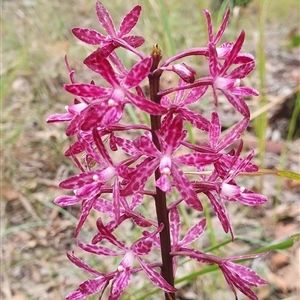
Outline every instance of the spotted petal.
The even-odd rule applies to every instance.
[[[157,286],[163,290],[167,292],[171,292],[172,293],[176,292],[176,288],[175,288],[168,283],[162,276],[145,262],[142,258],[138,257],[137,258],[138,260],[149,279]]]
[[[173,245],[177,245],[179,240],[180,231],[180,227],[181,223],[180,222],[180,218],[178,210],[176,207],[172,207],[174,208],[171,208],[169,213],[170,215],[170,232],[172,237],[172,241]]]
[[[237,78],[241,79],[245,77],[250,74],[253,70],[255,66],[255,62],[253,59],[253,61],[243,64],[231,71],[229,75],[228,74],[228,78]]]
[[[93,45],[101,45],[105,39],[105,36],[98,32],[92,29],[84,28],[73,28],[72,31],[73,34],[80,40],[88,44]]]
[[[91,267],[82,260],[76,256],[75,256],[74,252],[70,252],[72,253],[67,253],[67,256],[70,261],[78,267],[96,276],[102,277],[102,273]]]
[[[238,38],[232,47],[227,59],[226,59],[222,68],[220,71],[220,74],[225,74],[225,73],[230,67],[234,62],[242,47],[245,37],[245,33],[246,32],[242,31],[239,36]]]
[[[109,62],[106,58],[100,55],[90,55],[84,60],[84,64],[86,64],[90,69],[99,74],[113,87],[118,87],[119,85],[119,81],[117,78],[115,70],[113,68]]]
[[[117,35],[115,27],[111,17],[109,13],[102,3],[98,1],[96,4],[96,11],[98,18],[98,19],[102,26],[104,28],[108,35],[112,36],[110,37],[114,37]]]
[[[214,195],[212,193],[208,192],[206,192],[206,194],[211,203],[212,206],[223,228],[223,230],[227,233],[229,230],[233,239],[233,236],[234,238],[232,226],[227,212],[225,206],[218,202]]]
[[[79,233],[87,218],[88,217],[91,210],[95,201],[98,196],[92,198],[91,199],[85,200],[82,201],[82,211],[77,225],[75,229],[74,237],[77,237]]]
[[[81,199],[75,196],[61,196],[57,197],[54,201],[55,204],[61,206],[68,206],[73,205],[78,203]]]
[[[123,36],[129,33],[135,26],[136,25],[140,15],[142,9],[140,5],[136,5],[131,11],[126,14],[122,21],[120,25],[119,34],[121,36]]]
[[[149,177],[153,174],[159,163],[158,159],[148,158],[147,158],[137,166],[136,167],[131,180],[126,187],[122,190],[121,191],[121,195],[125,196],[133,194],[137,192],[143,188],[147,181]]]
[[[91,84],[68,84],[64,85],[65,90],[72,94],[73,94],[77,96],[89,98],[89,97],[96,98],[103,97],[107,97],[109,94],[109,92],[107,88],[105,88]]]
[[[244,116],[248,118],[250,117],[250,111],[248,105],[246,104],[244,99],[240,96],[232,94],[231,92],[226,90],[222,90],[222,91],[228,100],[237,110],[239,112]]]
[[[238,140],[242,134],[246,129],[250,121],[249,118],[244,118],[236,124],[222,139],[217,146],[216,150],[219,152],[220,151],[228,147]]]
[[[221,155],[217,153],[200,153],[196,152],[194,153],[188,154],[177,157],[176,160],[177,161],[185,165],[187,165],[197,167],[208,165],[215,162],[219,159]]]
[[[135,94],[128,92],[127,95],[131,103],[143,111],[153,115],[162,115],[167,112],[166,108],[163,107],[145,98]]]
[[[133,66],[126,77],[126,78],[123,84],[122,82],[122,87],[126,89],[129,89],[137,86],[149,75],[150,69],[152,65],[152,57],[149,56],[144,59]]]
[[[174,163],[173,162],[171,173],[173,178],[174,184],[175,185],[184,201],[191,207],[199,211],[202,211],[203,209],[202,205],[198,198],[194,189],[191,183],[180,168],[179,167],[179,166]]]
[[[125,288],[129,285],[131,277],[131,274],[130,269],[125,269],[117,273],[112,282],[110,291],[109,295],[108,300],[115,300],[119,299]]]
[[[192,243],[198,239],[205,229],[206,225],[206,219],[202,219],[188,230],[184,237],[179,243],[179,245],[184,247]]]
[[[179,113],[172,121],[167,128],[165,134],[166,134],[165,141],[165,151],[169,152],[167,153],[172,153],[178,146],[180,143],[182,138],[183,124],[182,116]]]
[[[263,204],[266,202],[267,202],[267,197],[263,195],[255,193],[251,192],[253,191],[247,191],[249,192],[240,193],[242,194],[238,197],[238,201],[244,204],[244,205],[255,206]]]
[[[110,248],[99,245],[90,244],[86,244],[81,242],[78,242],[78,246],[85,251],[91,253],[98,255],[111,256],[119,256],[124,254],[124,251],[117,251]]]
[[[209,131],[209,127],[210,123],[206,118],[199,114],[191,110],[185,109],[187,108],[182,108],[181,111],[181,113],[184,119],[189,122],[194,126],[201,130],[205,131]],[[207,90],[207,87],[206,88]]]
[[[102,294],[107,285],[107,280],[103,275],[99,277],[93,279],[89,279],[81,283],[76,291],[71,293],[66,296],[66,300],[82,300],[98,292]]]
[[[126,36],[122,38],[124,39],[123,40],[128,44],[135,48],[136,48],[142,45],[145,41],[145,40],[143,37],[139,36]]]
[[[209,140],[213,149],[215,149],[217,145],[220,136],[221,130],[221,126],[219,118],[217,113],[215,112],[213,112],[212,115],[210,127],[209,134]]]

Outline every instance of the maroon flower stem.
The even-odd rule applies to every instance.
[[[172,256],[170,255],[171,249],[170,229],[166,198],[166,193],[162,191],[156,186],[156,194],[154,195],[158,224],[164,223],[164,227],[160,234],[161,251],[162,261],[161,274],[166,281],[171,285],[174,286],[174,279],[172,263]],[[150,100],[156,103],[159,103],[160,98],[158,95],[161,72],[154,72],[157,68],[160,60],[162,58],[160,49],[157,45],[153,46],[151,55],[153,59],[153,65],[152,63],[151,74],[147,77],[149,77],[149,82]],[[159,141],[156,135],[156,130],[160,130],[161,124],[161,117],[152,115],[150,116],[151,124],[151,130],[153,142],[159,151],[160,147]],[[165,300],[175,300],[175,293],[171,293],[165,292]],[[155,172],[155,179],[158,180],[161,175],[158,168]]]

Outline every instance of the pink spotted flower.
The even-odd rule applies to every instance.
[[[116,123],[121,119],[125,105],[130,103],[144,111],[154,115],[161,115],[167,112],[165,108],[148,100],[140,95],[133,92],[131,90],[139,85],[149,74],[152,63],[152,57],[146,57],[141,61],[134,65],[127,75],[120,80],[112,66],[106,58],[101,58],[99,63],[97,66],[97,71],[112,87],[107,88],[91,84],[69,84],[64,86],[65,90],[74,95],[80,97],[87,99],[91,99],[89,105],[73,118],[66,131],[68,135],[73,135],[80,129],[86,131],[97,125],[108,125]]]
[[[78,245],[81,249],[87,252],[101,256],[107,256],[111,257],[116,256],[121,256],[122,259],[118,266],[113,278],[109,278],[107,274],[99,278],[99,285],[98,290],[102,291],[102,286],[105,286],[105,279],[111,279],[111,285],[108,300],[118,300],[124,290],[129,284],[134,266],[135,260],[137,260],[140,266],[140,270],[143,270],[149,279],[157,286],[163,290],[172,293],[176,291],[176,288],[167,283],[165,279],[153,268],[152,264],[148,263],[141,257],[150,253],[152,246],[154,237],[163,229],[163,225],[161,225],[154,231],[150,235],[142,237],[133,243],[131,247],[127,247],[124,243],[118,240],[103,224],[101,220],[98,220],[97,225],[98,229],[102,234],[102,239],[111,243],[112,247],[108,247],[92,244],[87,244],[79,242]],[[91,286],[94,292],[97,290],[94,283],[91,280]],[[89,289],[89,283],[85,282],[86,289]],[[85,266],[81,266],[80,267],[85,268]],[[101,274],[95,274],[99,276]]]
[[[217,44],[222,37],[228,23],[229,13],[228,9],[226,13],[220,28],[214,37],[213,35],[211,18],[209,12],[205,10],[204,11],[207,21],[209,41],[206,48],[197,48],[184,52],[175,58],[179,59],[189,55],[203,55],[208,59],[210,75],[201,78],[190,84],[183,85],[168,89],[160,92],[159,95],[163,96],[171,92],[202,86],[204,87],[211,86],[213,91],[215,105],[218,106],[218,92],[221,92],[235,109],[245,117],[250,118],[250,111],[243,97],[252,95],[257,96],[258,92],[253,88],[241,86],[241,80],[251,73],[255,66],[255,62],[253,56],[249,54],[241,53],[242,46],[245,38],[245,33],[243,30],[234,43],[225,43],[218,47]],[[168,64],[173,60],[170,60],[166,63]]]
[[[169,125],[162,131],[164,135],[160,135],[161,151],[157,149],[150,137],[142,136],[135,140],[135,145],[146,157],[135,169],[132,174],[132,178],[127,186],[122,190],[122,194],[126,196],[136,192],[142,189],[148,179],[154,172],[158,168],[161,174],[160,178],[156,182],[156,186],[165,192],[170,192],[172,188],[172,184],[176,187],[185,202],[190,206],[198,210],[202,210],[202,206],[189,179],[184,174],[179,165],[180,164],[191,166],[202,166],[210,164],[218,160],[220,154],[212,153],[198,153],[186,154],[178,156],[173,156],[174,152],[178,149],[186,133],[183,129],[183,121],[182,116],[178,113]],[[172,183],[168,180],[170,175],[173,179]]]
[[[240,158],[239,156],[242,146],[236,151],[235,155],[225,155],[221,157],[219,161],[215,163],[215,169],[211,175],[206,179],[201,180],[203,181],[194,182],[194,186],[197,192],[197,193],[202,192],[207,196],[216,214],[220,221],[225,232],[229,231],[233,239],[234,236],[232,227],[228,213],[225,204],[226,201],[237,202],[250,206],[257,206],[263,204],[267,201],[267,197],[263,195],[255,193],[242,186],[239,186],[235,181],[235,177],[242,172],[249,172],[257,170],[257,166],[251,163],[253,156],[253,151],[249,153],[245,159]],[[222,159],[226,157],[226,160]]]
[[[138,21],[140,15],[141,9],[141,5],[136,5],[131,11],[126,14],[121,23],[119,30],[116,30],[115,26],[111,17],[107,9],[103,6],[101,2],[96,2],[96,11],[98,19],[100,23],[106,32],[107,36],[106,36],[95,30],[86,28],[73,28],[72,32],[78,39],[88,44],[97,45],[103,48],[107,54],[111,53],[114,49],[120,46],[137,54],[140,55],[135,49],[144,43],[144,38],[140,36],[127,35],[134,27]]]
[[[172,255],[180,256],[189,257],[198,261],[202,263],[211,264],[217,264],[219,268],[222,272],[224,276],[226,281],[233,292],[236,300],[238,300],[236,289],[240,290],[242,293],[252,300],[258,300],[258,298],[250,288],[251,287],[256,287],[261,285],[265,285],[268,283],[259,276],[252,270],[242,265],[237,264],[231,261],[246,259],[250,259],[260,257],[266,255],[266,253],[262,253],[258,254],[237,256],[223,259],[210,254],[207,254],[197,250],[186,248],[182,248],[178,251],[172,252]]]
[[[92,147],[88,147],[88,143],[84,144],[86,150],[101,167],[97,169],[85,171],[79,174],[72,176],[60,183],[60,187],[74,191],[74,195],[68,195],[57,197],[54,202],[61,206],[66,206],[75,204],[81,201],[82,203],[82,212],[75,231],[75,236],[79,235],[79,232],[95,203],[101,194],[109,189],[112,194],[112,211],[116,220],[118,220],[120,213],[120,180],[129,176],[128,167],[121,162],[118,164],[114,164],[105,148],[104,144],[99,136],[96,128],[93,128],[93,134],[94,142],[97,147],[98,153]]]
[[[207,86],[193,87],[186,96],[184,90],[177,90],[173,102],[168,95],[163,96],[161,100],[161,105],[168,109],[168,111],[164,118],[162,123],[162,127],[166,126],[172,119],[174,114],[181,114],[182,118],[187,121],[199,129],[206,131],[208,131],[210,123],[206,118],[190,109],[189,110],[187,106],[192,104],[199,100],[205,93],[207,89]],[[184,81],[179,79],[178,86],[182,86]]]

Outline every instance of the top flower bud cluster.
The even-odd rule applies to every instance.
[[[267,198],[238,185],[234,178],[241,172],[255,172],[258,167],[251,162],[254,153],[250,152],[245,158],[241,157],[242,141],[236,150],[226,150],[237,141],[248,126],[250,115],[249,108],[242,97],[259,94],[255,89],[240,86],[240,81],[252,71],[255,65],[253,55],[240,53],[246,33],[241,32],[235,42],[219,44],[228,22],[229,14],[228,10],[217,33],[213,34],[211,15],[204,9],[208,31],[208,41],[206,46],[193,48],[174,56],[156,67],[154,61],[160,54],[159,48],[155,45],[151,54],[146,56],[137,49],[145,42],[143,37],[130,35],[140,16],[141,8],[138,4],[125,16],[117,31],[108,12],[101,3],[97,1],[96,8],[97,15],[106,35],[92,29],[74,28],[73,33],[78,39],[88,44],[98,46],[96,50],[84,60],[84,64],[109,84],[104,86],[96,85],[93,80],[89,83],[77,83],[67,62],[71,83],[63,86],[65,90],[75,96],[74,104],[66,107],[67,113],[51,115],[47,122],[67,122],[66,135],[75,136],[76,140],[65,153],[73,159],[80,173],[63,181],[60,186],[65,189],[74,191],[74,195],[65,195],[55,199],[55,203],[62,206],[71,205],[82,202],[82,211],[75,233],[76,237],[92,209],[109,216],[110,220],[106,225],[99,219],[97,225],[99,230],[90,244],[78,243],[79,247],[90,253],[107,256],[123,256],[117,271],[107,274],[103,274],[91,268],[73,254],[69,254],[69,260],[94,275],[97,279],[85,281],[68,299],[82,299],[98,291],[102,294],[111,281],[110,299],[119,299],[132,274],[143,270],[152,282],[165,291],[174,292],[174,290],[155,269],[160,266],[159,262],[147,262],[140,256],[148,254],[153,246],[160,247],[158,234],[164,227],[137,210],[146,195],[154,195],[155,191],[151,186],[154,172],[161,172],[154,185],[167,194],[177,189],[180,198],[168,202],[175,273],[177,256],[185,255],[205,263],[218,263],[233,291],[235,286],[252,299],[256,297],[247,286],[266,283],[253,272],[240,266],[235,269],[235,264],[187,247],[200,236],[205,228],[205,218],[188,231],[182,241],[177,241],[181,222],[176,206],[184,204],[198,211],[204,210],[197,194],[206,194],[225,232],[229,232],[233,239],[233,230],[225,205],[227,201],[236,201],[252,206],[264,203]],[[206,96],[208,90],[213,90],[214,104],[218,106],[218,95],[223,94],[229,102],[241,115],[241,119],[225,136],[221,137],[221,124],[217,112],[212,112],[210,120],[188,108]],[[155,97],[157,101],[150,101],[140,85],[147,77],[159,76],[164,72],[175,72],[178,76],[178,86],[160,91]],[[137,110],[162,118],[160,128],[154,131],[146,124],[122,124],[125,106],[133,106]],[[130,247],[118,240],[113,231],[129,218],[138,226],[150,229]],[[197,70],[177,61],[189,56],[203,56],[209,63],[209,76],[196,79]],[[207,134],[207,142],[192,144],[187,141],[186,123]],[[138,62],[128,71],[115,51],[119,47],[136,54]],[[192,178],[185,174],[186,167],[193,168],[201,175]],[[104,239],[120,250],[114,250],[96,244]],[[130,131],[141,134],[131,140],[122,133]],[[119,149],[126,154],[126,160],[111,154]],[[138,260],[140,267],[134,267],[133,258]],[[244,282],[239,273],[248,275]],[[175,91],[174,99],[167,96]]]

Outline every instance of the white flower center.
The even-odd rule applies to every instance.
[[[94,181],[97,181],[95,182],[99,181],[99,176],[95,174],[96,175],[92,175],[94,176],[92,177]]]
[[[230,89],[230,88],[238,86],[240,79],[234,79],[222,77],[218,77],[215,79],[214,86],[218,89],[223,90]]]
[[[168,155],[166,155],[162,157],[160,162],[160,166],[159,171],[160,169],[161,174],[170,175],[171,171],[171,167],[172,163],[171,157]]]
[[[240,195],[244,192],[245,188],[243,187],[238,186],[225,183],[222,183],[221,188],[221,193],[226,196],[231,197],[235,197]]]
[[[118,105],[117,104],[113,99],[109,99],[108,102],[108,106],[111,107]]]
[[[170,168],[166,167],[162,169],[161,173],[166,175],[170,175],[171,171],[170,173]]]
[[[101,183],[106,182],[113,178],[115,175],[115,168],[112,166],[110,166],[102,170],[97,174],[93,175],[92,179],[96,182],[100,182]]]
[[[118,271],[120,266],[123,271],[124,269],[124,267],[130,267],[132,266],[134,261],[135,255],[132,251],[130,251],[126,253],[122,261],[122,265],[119,265],[118,269]]]
[[[123,272],[124,271],[124,267],[120,265],[117,267],[117,269],[119,272]]]
[[[240,79],[236,79],[235,84],[234,82],[234,87],[239,87],[241,83],[241,80]]]

